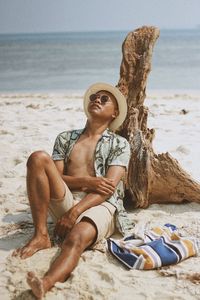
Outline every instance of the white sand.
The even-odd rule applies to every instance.
[[[30,258],[22,261],[10,256],[13,249],[22,245],[31,236],[33,229],[31,215],[27,199],[25,182],[26,170],[26,161],[30,153],[36,150],[44,150],[50,153],[56,136],[61,131],[84,126],[85,118],[82,107],[81,94],[62,95],[56,94],[31,94],[27,95],[13,94],[0,95],[0,130],[1,140],[0,149],[1,153],[0,184],[1,191],[0,226],[1,239],[0,244],[0,299],[34,299],[25,281],[26,271],[34,270],[42,275],[47,269],[58,248],[41,251]],[[88,251],[83,254],[77,267],[67,282],[57,285],[47,294],[45,299],[96,299],[179,299],[200,299],[200,280],[197,280],[198,285],[185,278],[200,270],[200,257],[191,258],[177,265],[161,270],[147,271],[127,270],[110,255],[99,251]],[[199,144],[200,140],[200,91],[166,92],[151,91],[145,104],[150,107],[149,122],[149,128],[156,128],[156,138],[153,146],[157,152],[170,152],[195,179],[200,180]],[[152,205],[148,209],[132,211],[129,215],[136,221],[136,228],[150,226],[157,224],[172,223],[181,228],[182,232],[200,238],[200,205],[193,203],[177,205]],[[181,114],[182,109],[187,110],[188,114]]]

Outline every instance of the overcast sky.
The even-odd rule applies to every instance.
[[[131,30],[142,25],[153,25],[162,28],[194,28],[200,24],[200,0],[0,0],[0,33],[49,32],[82,31],[109,30]]]

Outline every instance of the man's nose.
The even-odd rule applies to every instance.
[[[95,102],[100,103],[101,103],[101,98],[99,94],[95,100]]]

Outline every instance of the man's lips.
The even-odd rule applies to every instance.
[[[91,105],[91,108],[97,108],[101,109],[101,106],[95,103]]]

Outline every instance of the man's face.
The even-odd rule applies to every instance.
[[[108,121],[112,121],[118,114],[118,106],[117,102],[115,98],[110,92],[106,91],[98,91],[97,93],[90,96],[90,100],[88,106],[88,111],[91,116],[100,118],[101,116],[102,120]]]

